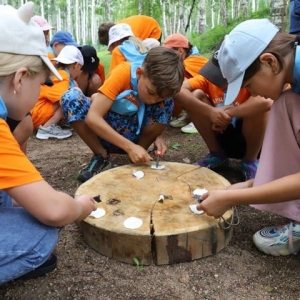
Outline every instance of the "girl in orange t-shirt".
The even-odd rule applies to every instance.
[[[31,19],[34,6],[33,2],[27,2],[18,11],[8,5],[0,5],[0,27],[5,29],[0,36],[0,75],[1,79],[0,88],[0,203],[1,224],[0,229],[0,285],[16,278],[29,279],[44,275],[57,267],[57,256],[52,253],[58,239],[58,228],[86,218],[97,207],[89,195],[82,195],[75,199],[64,193],[54,190],[42,177],[23,152],[11,133],[6,121],[7,115],[16,120],[21,120],[32,107],[36,101],[39,93],[40,85],[44,82],[50,71],[56,76],[62,78],[47,57],[43,32]],[[27,54],[30,48],[30,55]]]
[[[42,84],[39,98],[35,106],[31,111],[32,118],[34,129],[37,129],[36,137],[39,139],[46,139],[53,138],[62,139],[70,137],[72,135],[72,131],[67,129],[64,130],[56,125],[62,118],[63,114],[60,105],[61,96],[70,88],[78,86],[74,80],[79,74],[81,69],[84,64],[83,57],[80,51],[77,47],[69,45],[64,47],[56,58],[52,59],[58,63],[56,67],[63,80],[52,79],[52,85]]]

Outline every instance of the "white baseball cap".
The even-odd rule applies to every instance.
[[[128,24],[122,23],[120,23],[113,26],[109,29],[109,40],[108,47],[109,49],[110,45],[117,41],[118,41],[126,37],[133,36],[135,36],[134,35],[131,28]]]
[[[231,104],[236,98],[241,88],[246,69],[255,61],[272,40],[279,30],[276,26],[267,19],[251,19],[243,22],[236,26],[225,38],[218,52],[218,60],[223,77],[227,79],[228,85],[225,101],[225,105]]]
[[[45,42],[45,38],[43,32],[36,22],[31,19],[33,15],[34,6],[33,2],[27,2],[18,9],[16,9],[9,5],[0,5],[0,53],[7,53],[32,56],[39,56],[55,76],[60,79],[62,78],[56,69],[48,58]]]
[[[84,61],[83,56],[80,50],[76,47],[72,45],[66,45],[60,52],[58,56],[56,58],[50,59],[67,65],[70,64],[77,63],[83,66],[84,65]]]

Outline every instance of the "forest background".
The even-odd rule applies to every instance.
[[[162,42],[167,35],[178,32],[186,36],[193,45],[197,46],[203,56],[210,57],[211,53],[222,38],[226,34],[239,23],[246,19],[255,18],[268,18],[283,31],[288,31],[289,13],[289,0],[109,0],[60,0],[56,1],[52,0],[32,0],[35,4],[35,14],[43,16],[55,29],[50,33],[50,37],[56,31],[65,30],[71,33],[79,44],[84,45],[88,44],[94,46],[97,50],[101,60],[104,64],[107,71],[110,60],[106,47],[100,46],[98,40],[97,30],[99,25],[103,22],[111,21],[113,22],[134,15],[141,14],[150,16],[158,21],[162,29]],[[17,7],[28,1],[22,0],[0,0],[0,4],[7,4]]]

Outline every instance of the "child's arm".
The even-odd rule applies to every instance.
[[[193,90],[193,89],[188,80],[185,80],[181,88],[180,92],[175,95],[174,100],[178,102],[187,112],[190,117],[191,117],[192,121],[196,119],[200,116],[207,116],[211,121],[214,125],[214,123],[219,126],[227,126],[231,121],[231,116],[229,115],[224,107],[220,108],[215,108],[204,91],[206,90],[199,89]],[[200,82],[198,86],[200,88]],[[204,85],[201,87],[205,87]]]
[[[241,104],[237,106],[227,106],[226,108],[226,112],[232,117],[238,117],[240,118],[251,117],[251,116],[267,112],[269,111],[273,103],[273,100],[258,96],[254,97],[251,96],[251,97]]]
[[[166,129],[158,136],[154,142],[155,148],[156,146],[155,155],[161,156],[165,154],[167,150],[167,147],[165,141]]]
[[[52,226],[59,227],[67,225],[75,221],[80,221],[86,218],[96,207],[94,200],[90,196],[86,195],[79,196],[75,199],[64,193],[54,190],[45,180],[35,182],[11,188],[5,190],[15,201],[41,222],[47,225]]]
[[[151,157],[148,153],[144,148],[140,146],[135,144],[118,133],[113,129],[109,125],[103,118],[111,108],[113,101],[109,98],[103,94],[99,92],[97,95],[93,95],[93,100],[85,121],[90,128],[100,137],[109,142],[128,153],[130,158],[133,163],[147,163],[151,161]]]
[[[300,189],[299,185],[300,177],[300,173],[296,173],[259,186],[242,189],[235,189],[210,191],[202,197],[204,201],[196,207],[199,210],[204,210],[209,215],[217,218],[221,216],[229,209],[233,206],[249,204],[263,204],[285,202],[300,199]]]

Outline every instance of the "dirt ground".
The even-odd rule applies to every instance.
[[[174,300],[178,299],[187,300],[213,300],[272,299],[295,300],[300,299],[300,282],[299,278],[300,266],[299,256],[279,257],[273,257],[262,254],[255,247],[252,242],[252,235],[258,230],[265,226],[277,224],[283,224],[288,220],[246,207],[240,207],[239,211],[240,215],[240,224],[234,230],[233,238],[223,250],[215,255],[190,262],[159,266],[153,265],[140,267],[119,262],[101,255],[93,250],[84,242],[76,224],[71,224],[60,231],[60,239],[56,249],[59,260],[57,269],[44,277],[26,281],[14,281],[0,286],[0,300],[6,300],[53,300],[59,299],[70,300]],[[38,140],[33,136],[30,140],[28,146],[28,155],[43,175],[55,188],[73,195],[79,185],[75,179],[78,170],[89,161],[91,154],[89,150],[77,136],[73,136],[67,140],[59,141],[55,140],[43,141]],[[168,153],[163,157],[167,161],[172,161],[184,163],[192,163],[206,154],[207,150],[199,134],[188,135],[181,133],[179,129],[170,128],[167,135]],[[242,180],[237,161],[231,160],[229,168],[224,169],[219,173],[232,183]],[[121,165],[130,163],[125,155],[112,157],[113,165]]]

